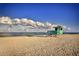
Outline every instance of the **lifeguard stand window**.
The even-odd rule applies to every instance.
[[[56,26],[55,30],[56,32],[58,28]]]
[[[62,28],[61,29],[62,31]]]

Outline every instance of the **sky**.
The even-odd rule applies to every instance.
[[[71,28],[71,32],[79,32],[79,4],[69,3],[71,4],[65,3],[61,4],[63,3],[5,3],[1,4],[0,2],[0,16],[7,16],[13,18],[29,18],[35,21],[46,22],[48,21],[49,22],[57,24],[64,25]]]

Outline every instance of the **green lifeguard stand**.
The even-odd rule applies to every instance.
[[[48,31],[47,30],[48,35],[59,35],[64,33],[64,31],[62,27],[60,26],[56,26],[58,27],[54,27],[54,30]]]

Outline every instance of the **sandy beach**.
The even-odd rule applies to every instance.
[[[0,56],[79,56],[79,34],[63,34],[65,35],[60,35],[57,37],[48,37],[50,36],[44,37],[40,37],[34,36],[30,37],[26,36],[20,36],[6,37],[0,37]]]

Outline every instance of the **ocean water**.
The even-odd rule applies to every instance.
[[[46,32],[0,32],[0,36],[27,36],[40,35],[48,35],[48,33]],[[79,34],[79,32],[64,32],[64,34]]]
[[[45,32],[0,32],[0,35],[9,35],[18,36],[29,35],[29,36],[32,35],[47,35],[47,33]]]
[[[64,34],[79,34],[79,32],[64,32]]]

